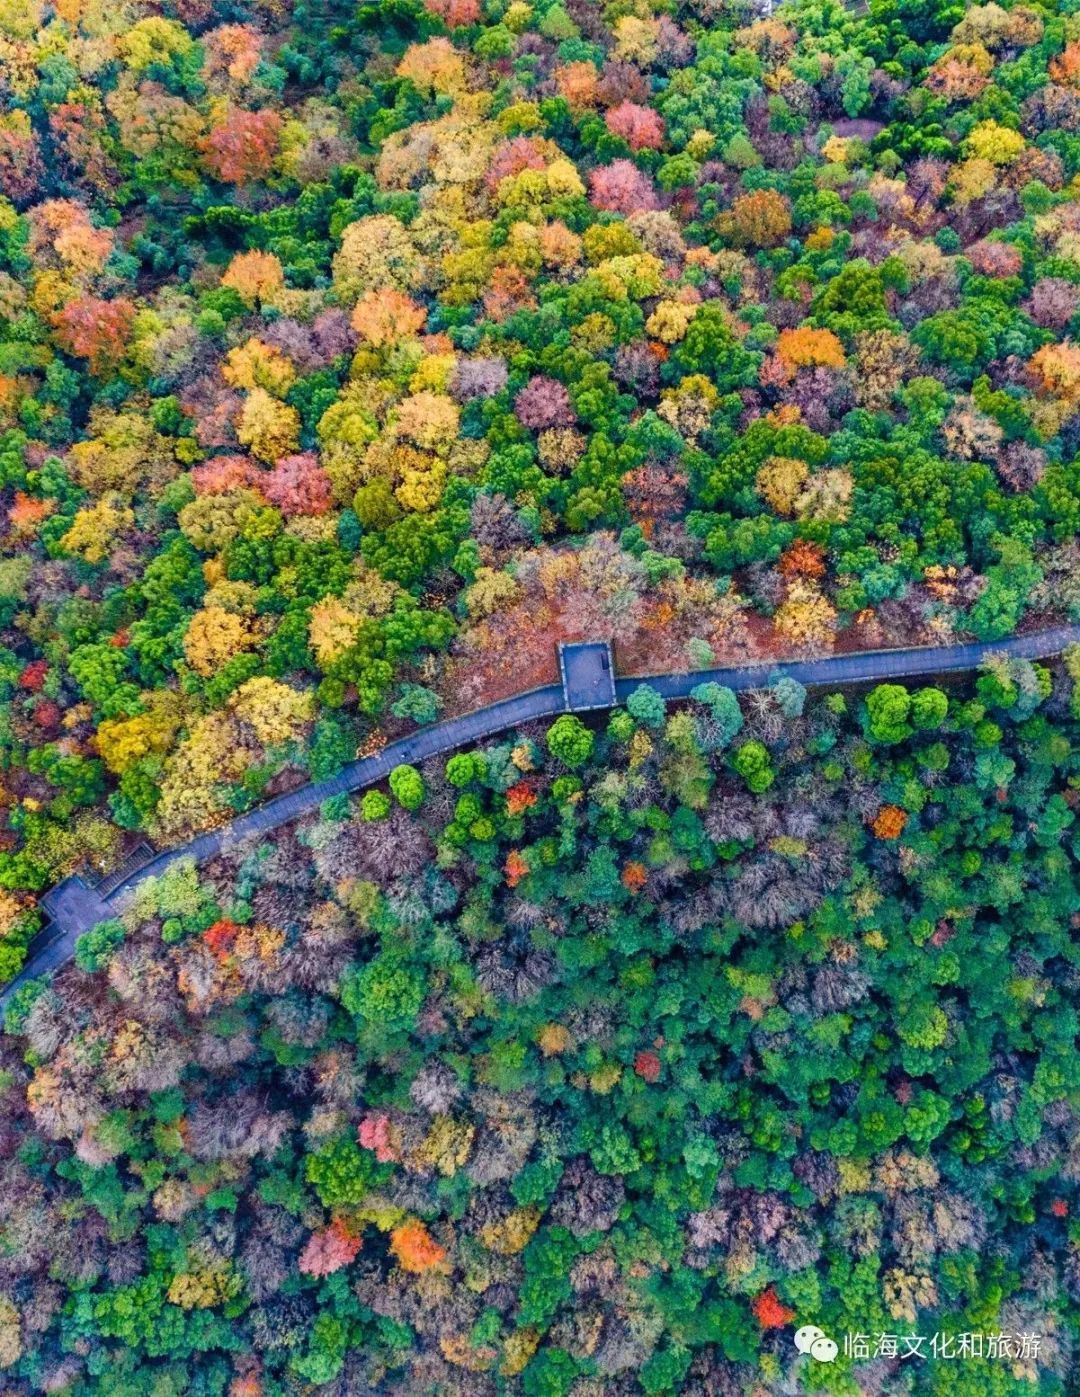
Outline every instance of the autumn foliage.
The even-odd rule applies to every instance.
[[[390,1247],[403,1271],[414,1274],[421,1274],[441,1266],[447,1257],[446,1250],[435,1242],[422,1222],[413,1219],[398,1226],[390,1233]]]
[[[357,302],[352,315],[352,325],[362,340],[378,348],[417,333],[426,321],[426,311],[405,294],[393,288],[385,288],[367,293]]]
[[[774,1288],[770,1286],[756,1296],[751,1307],[758,1322],[763,1329],[781,1328],[791,1323],[797,1313],[781,1303]]]
[[[663,145],[664,129],[662,120],[653,109],[627,101],[609,109],[605,116],[605,122],[609,131],[627,141],[633,150],[658,149]]]
[[[1039,1070],[1050,1056],[1067,1073],[1073,1038],[1046,947],[1068,954],[1072,926],[1037,914],[1074,881],[1066,765],[1078,724],[1066,711],[1076,655],[1051,666],[998,656],[945,688],[889,683],[843,695],[778,677],[742,693],[710,681],[676,704],[639,685],[615,712],[534,722],[395,772],[390,781],[313,804],[262,840],[225,839],[202,865],[181,858],[135,884],[117,915],[81,937],[74,966],[11,997],[1,1050],[9,1100],[8,1225],[47,1227],[53,1245],[12,1252],[0,1291],[0,1356],[15,1373],[55,1362],[74,1307],[93,1296],[65,1370],[86,1373],[123,1340],[125,1365],[160,1380],[162,1341],[181,1325],[203,1336],[194,1353],[175,1343],[168,1359],[186,1392],[217,1372],[235,1389],[290,1383],[298,1351],[345,1391],[442,1389],[468,1391],[498,1366],[532,1387],[554,1347],[576,1354],[583,1313],[597,1342],[573,1379],[635,1359],[636,1371],[660,1375],[676,1342],[707,1381],[732,1371],[708,1335],[685,1327],[687,1294],[716,1307],[738,1344],[740,1383],[799,1388],[811,1361],[789,1341],[812,1285],[818,1319],[843,1309],[854,1267],[885,1324],[947,1324],[957,1255],[977,1279],[1003,1255],[1039,1262],[1015,1293],[1054,1319],[1068,1312],[1070,1189],[1064,1079]],[[111,710],[97,730],[102,760],[123,792],[158,772],[178,733],[187,780],[164,770],[164,814],[208,797],[224,812],[265,748],[312,721],[313,699],[290,675],[237,678],[219,708],[186,713],[194,683]],[[77,759],[86,719],[50,699],[63,673],[60,655],[9,668],[22,741],[43,709],[56,728],[34,762]],[[206,567],[202,609],[236,607],[264,620],[244,580]],[[1041,1084],[1051,1099],[1015,1152],[1016,1119],[984,1104]],[[0,953],[35,923],[34,895],[0,889]],[[907,839],[859,837],[862,824],[891,810],[893,792],[904,792]],[[977,1035],[1021,1045],[1005,1081],[997,1059],[962,1053]],[[623,587],[628,558],[613,540],[585,560]],[[117,665],[131,640],[116,613],[98,663]],[[997,1209],[1006,1178],[1033,1196],[1025,1218]],[[679,1296],[642,1326],[642,1283]],[[339,598],[360,617],[378,584],[371,575]],[[379,1320],[343,1353],[339,1337],[369,1312]],[[36,1298],[45,1283],[64,1302],[37,1324]],[[499,873],[518,854],[531,870],[513,889]],[[996,1323],[1006,1332],[1013,1296],[990,1296]],[[507,515],[478,516],[491,550]],[[936,585],[960,591],[965,578],[942,567]],[[102,1194],[107,1181],[130,1176],[142,1185]],[[958,1063],[972,1078],[952,1103]],[[416,683],[392,707],[424,702]]]
[[[718,221],[718,229],[736,246],[771,247],[783,241],[791,231],[792,223],[788,201],[775,190],[765,189],[736,197],[729,212],[721,215]]]
[[[222,286],[236,291],[248,306],[272,301],[275,295],[284,288],[284,275],[280,260],[272,254],[257,250],[253,250],[234,256],[222,278]]]
[[[509,887],[515,887],[530,871],[528,863],[517,850],[511,850],[507,855],[504,866],[505,881]]]
[[[506,793],[507,814],[512,817],[518,816],[536,804],[538,798],[533,783],[527,780],[516,782]]]
[[[782,330],[777,340],[776,354],[789,373],[801,368],[816,366],[843,368],[846,361],[842,343],[834,333],[828,330],[801,327]]]
[[[38,960],[7,998],[0,1047],[0,1387],[6,1393],[605,1397],[902,1389],[1076,1392],[1076,975],[1079,657],[993,658],[999,642],[1080,617],[1080,18],[1069,3],[573,0],[0,0],[0,985],[44,944],[74,960],[50,978]],[[418,729],[560,680],[556,643],[610,639],[623,702],[400,763],[356,793],[356,759],[412,742]],[[825,1328],[1041,1335],[1040,1347],[989,1366],[805,1357],[782,1330],[795,1311]],[[965,644],[992,658],[941,688],[913,679],[835,693],[795,681],[784,660]],[[109,914],[78,937],[37,933],[99,896]],[[280,797],[296,817],[249,839],[235,823]],[[111,895],[109,875],[141,864],[148,849],[178,850]]]
[[[623,884],[631,893],[636,893],[642,890],[647,882],[647,870],[640,862],[630,862],[624,868],[620,876]]]
[[[353,1262],[360,1251],[362,1243],[359,1233],[351,1229],[342,1219],[337,1218],[327,1227],[311,1234],[300,1256],[298,1265],[301,1272],[317,1278],[332,1274]]]
[[[270,172],[277,149],[282,125],[282,117],[273,110],[252,111],[237,109],[228,113],[227,117],[209,132],[202,145],[203,159],[208,172],[216,179],[224,183],[237,184],[264,179]]]
[[[96,376],[105,376],[117,366],[123,357],[135,318],[135,305],[125,297],[108,300],[93,296],[78,296],[67,303],[57,314],[54,321],[57,345],[67,353],[86,360],[89,372]]]
[[[894,805],[886,804],[881,808],[872,821],[872,828],[876,837],[883,840],[890,840],[898,838],[904,829],[908,818],[906,812]]]

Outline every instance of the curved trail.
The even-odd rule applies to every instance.
[[[537,718],[553,717],[574,708],[564,684],[551,684],[422,729],[383,748],[378,754],[349,762],[335,777],[309,784],[275,798],[219,828],[150,858],[103,893],[75,876],[54,887],[42,900],[52,923],[31,942],[25,967],[0,995],[0,1011],[17,988],[30,979],[60,968],[73,957],[77,939],[100,921],[118,915],[141,882],[158,874],[180,859],[192,858],[199,864],[257,834],[267,832],[312,811],[330,797],[359,790],[388,777],[395,766],[452,751]],[[1028,659],[1049,658],[1080,641],[1080,625],[1075,623],[995,642],[874,651],[662,675],[625,677],[613,681],[614,699],[622,703],[639,684],[647,683],[668,699],[686,698],[697,685],[711,681],[738,691],[762,687],[788,676],[811,688],[970,671],[991,655]]]

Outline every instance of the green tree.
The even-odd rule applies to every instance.
[[[404,684],[401,689],[400,695],[391,706],[391,712],[397,717],[410,719],[419,725],[434,723],[443,706],[442,701],[434,691],[423,686],[414,684]]]
[[[662,727],[666,716],[666,706],[662,695],[654,688],[647,684],[640,684],[631,692],[626,702],[626,708],[635,719],[649,727],[656,728]]]
[[[732,689],[711,682],[697,685],[691,692],[691,698],[706,707],[710,723],[701,725],[701,741],[706,750],[715,750],[725,747],[737,736],[743,725],[743,717],[737,697]]]
[[[755,794],[761,794],[770,787],[775,779],[775,773],[772,768],[768,749],[759,741],[755,739],[741,744],[736,750],[732,758],[732,766],[745,781],[749,790]]]
[[[549,728],[545,737],[549,751],[567,766],[573,768],[583,765],[590,758],[594,744],[594,734],[573,714],[562,714]]]
[[[366,792],[361,801],[361,813],[363,820],[368,822],[377,821],[387,818],[391,812],[392,806],[390,799],[384,792],[374,789]]]
[[[412,1025],[421,1006],[425,992],[425,979],[419,967],[410,965],[402,951],[383,951],[362,967],[354,967],[347,972],[341,981],[341,1001],[345,1008],[357,1018],[373,1025],[394,1028],[407,1028]]]
[[[934,687],[927,687],[917,691],[911,698],[911,722],[915,728],[923,730],[940,728],[948,713],[948,697],[943,691]]]
[[[389,777],[390,789],[400,805],[405,809],[412,811],[418,809],[423,802],[425,794],[424,782],[420,773],[414,766],[401,764],[394,768]]]
[[[901,742],[911,735],[912,729],[909,721],[912,705],[911,696],[905,686],[887,683],[876,686],[867,697],[865,707],[868,734],[872,740],[887,745],[892,745]]]
[[[360,1205],[375,1185],[389,1174],[390,1170],[380,1167],[371,1151],[361,1149],[353,1137],[340,1134],[304,1158],[304,1177],[314,1188],[323,1206],[329,1208]]]
[[[127,931],[121,921],[114,919],[102,922],[81,936],[76,943],[75,958],[80,969],[87,973],[95,973],[107,964],[113,952],[124,940]]]
[[[449,758],[446,764],[445,772],[448,782],[459,789],[475,781],[482,781],[486,775],[487,763],[480,752],[468,752],[466,753],[456,753]]]

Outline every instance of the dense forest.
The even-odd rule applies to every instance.
[[[622,670],[640,673],[795,652],[998,636],[1080,609],[1080,320],[1080,17],[1071,1],[1011,5],[872,0],[867,15],[811,0],[764,14],[748,0],[348,0],[1,0],[0,37],[0,977],[18,969],[43,889],[85,860],[105,872],[143,837],[171,844],[401,731],[554,676],[554,639],[613,636]]]
[[[808,695],[789,680],[744,699],[710,684],[677,711],[646,686],[594,729],[571,716],[394,776],[390,789],[330,800],[317,815],[197,869],[188,862],[142,888],[125,914],[82,939],[76,969],[17,991],[0,1051],[0,1351],[5,1391],[164,1397],[390,1393],[408,1397],[627,1397],[675,1392],[704,1397],[814,1392],[982,1397],[1076,1392],[1075,1322],[1080,1295],[1076,920],[1080,917],[1080,710],[1067,673],[1017,662],[993,665],[961,690],[880,685],[863,698]],[[829,1333],[1037,1335],[1034,1351],[973,1360],[813,1360],[791,1344],[792,1325],[811,1320]]]
[[[1080,619],[1080,0],[789,0],[149,0],[0,0],[0,986],[20,970],[48,887],[77,870],[107,875],[147,841],[166,849],[432,722],[557,679],[557,640],[611,640],[622,676],[1011,635]],[[788,677],[740,695],[712,681],[677,706],[643,682],[613,711],[555,717],[413,767],[261,836],[143,882],[79,942],[74,963],[11,992],[0,1042],[0,1397],[797,1397],[1068,1397],[1080,1390],[1080,1023],[1080,646],[1046,663],[998,658],[962,678],[810,693]]]

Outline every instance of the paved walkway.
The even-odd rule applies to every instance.
[[[60,967],[73,957],[77,939],[104,918],[114,916],[126,906],[139,885],[183,858],[201,863],[255,835],[270,831],[318,808],[327,798],[367,787],[386,778],[395,766],[452,751],[534,719],[557,716],[568,708],[562,683],[525,692],[468,714],[431,725],[383,748],[378,754],[350,762],[333,778],[308,785],[273,799],[220,828],[153,857],[111,887],[106,896],[77,876],[63,881],[42,898],[52,923],[31,942],[26,966],[0,995],[0,1011],[20,984]],[[642,682],[650,685],[667,698],[686,698],[697,685],[711,681],[738,691],[764,687],[785,676],[811,687],[878,682],[973,670],[990,655],[1029,659],[1049,658],[1080,642],[1080,625],[1067,625],[1001,641],[863,652],[819,658],[617,679],[614,686],[616,701],[623,702]]]

